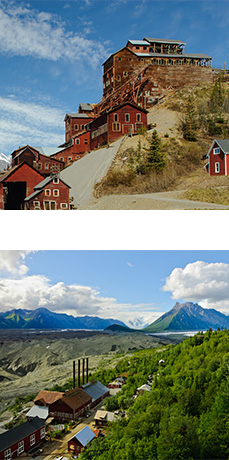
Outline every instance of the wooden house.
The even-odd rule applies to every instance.
[[[103,410],[98,410],[95,415],[94,418],[95,424],[98,426],[106,426],[109,424],[107,423],[111,423],[115,420],[117,420],[118,416],[117,416],[112,412],[107,411]]]
[[[49,416],[53,417],[60,420],[73,420],[75,419],[87,411],[90,407],[92,402],[92,398],[80,388],[76,388],[70,391],[62,392],[56,392],[48,391],[44,390],[40,391],[36,398],[35,397],[34,403],[40,406],[45,406],[49,408]]]
[[[49,176],[44,179],[40,182],[34,186],[34,190],[32,194],[31,194],[25,198],[26,210],[70,210],[70,199],[69,194],[70,186],[66,184],[63,180],[58,177],[58,174],[53,176]]]
[[[208,162],[205,166],[206,171],[212,176],[214,175],[218,176],[225,175],[225,176],[229,175],[229,139],[215,139],[212,143],[210,148],[206,156],[208,158]]]
[[[86,113],[67,113],[64,120],[65,122],[65,142],[67,142],[79,133],[85,130],[85,126],[94,118]]]
[[[105,111],[99,116],[89,123],[90,139],[90,143],[91,151],[98,147],[113,142],[125,134],[129,134],[130,135],[136,133],[143,128],[147,129],[147,111],[136,105],[129,102],[124,103]]]
[[[25,145],[24,147],[21,147],[12,153],[12,166],[18,165],[24,162],[28,163],[30,166],[40,172],[44,177],[48,176],[52,173],[50,172],[61,171],[64,169],[64,162],[40,153],[40,151],[29,145]]]
[[[95,432],[92,430],[87,426],[85,426],[85,427],[73,436],[68,442],[68,451],[77,455],[77,456],[80,454],[81,450],[86,448],[87,446],[96,436]]]
[[[14,458],[24,454],[28,454],[35,448],[41,445],[45,438],[45,422],[36,416],[32,421],[28,421],[5,432],[0,435],[0,460],[10,460]]]
[[[127,383],[126,382],[126,379],[122,377],[118,377],[113,381],[108,384],[109,389],[110,388],[121,388],[123,384]]]
[[[24,201],[26,197],[33,193],[35,185],[42,181],[44,178],[41,173],[36,170],[31,166],[25,162],[13,167],[0,177],[0,210],[23,210],[25,206]]]

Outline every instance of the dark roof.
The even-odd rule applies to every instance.
[[[150,43],[163,43],[167,44],[165,43],[172,44],[179,44],[186,45],[186,43],[182,41],[178,40],[168,39],[149,38],[145,37],[147,38],[142,39],[148,41]]]
[[[45,426],[45,422],[38,417],[36,417],[32,420],[24,423],[11,429],[0,435],[0,451],[2,451],[6,449],[11,447],[13,444],[18,442],[24,439],[32,434],[36,431],[40,429]]]
[[[92,104],[86,103],[81,103],[80,102],[79,107],[81,110],[89,111],[93,111],[93,109],[91,105]]]
[[[89,115],[88,115],[84,113],[67,113],[65,117],[64,121],[68,118],[90,118]]]
[[[81,408],[82,406],[87,405],[91,402],[91,396],[86,392],[82,390],[84,389],[79,388],[75,388],[65,393],[62,399],[62,401],[66,404],[72,409],[76,411],[76,410]]]
[[[109,393],[109,388],[105,387],[100,381],[93,381],[95,382],[90,382],[84,385],[82,385],[82,387],[85,393],[92,397],[92,401],[94,401]]]

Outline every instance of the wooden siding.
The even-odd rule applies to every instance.
[[[215,148],[219,148],[218,144],[215,142],[213,145],[209,155],[209,173],[212,177],[212,175],[220,176],[225,175],[225,155],[220,148],[220,154],[213,154],[214,147]],[[215,171],[215,164],[218,163],[219,163],[219,171],[217,174]]]
[[[69,199],[69,187],[60,180],[58,185],[52,181],[46,185],[44,189],[40,190],[42,191],[34,197],[28,202],[27,209],[34,210],[34,209],[49,210],[70,210]],[[54,195],[56,190],[58,191],[58,196]],[[61,206],[66,204],[66,208]]]
[[[24,441],[24,453],[28,452],[29,451],[34,448],[43,441],[44,441],[44,438],[41,438],[41,429],[36,430],[33,434],[35,434],[35,442],[31,447],[30,440],[30,439],[31,434],[20,441]],[[12,444],[10,448],[11,450],[11,458],[14,458],[18,456],[17,452],[18,450],[18,446],[19,442],[14,442],[12,438]],[[0,451],[0,459],[3,460],[4,460],[4,452],[9,449],[5,449],[2,451]],[[45,428],[45,423],[44,426]],[[1,449],[1,445],[0,447]]]

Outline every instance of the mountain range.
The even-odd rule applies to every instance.
[[[192,331],[206,330],[210,328],[216,329],[218,328],[229,328],[229,317],[214,309],[203,308],[199,305],[195,303],[190,302],[182,303],[176,302],[173,308],[144,329],[144,332],[154,332],[177,331]]]
[[[105,319],[97,317],[86,316],[80,317],[73,317],[72,315],[62,314],[52,312],[45,308],[39,308],[35,310],[15,309],[0,314],[0,329],[91,329],[95,330],[104,329],[110,325],[117,324],[124,326],[126,325],[122,322],[114,319]]]
[[[9,157],[2,153],[0,153],[0,171],[6,170],[5,169],[9,166],[11,162],[10,157]]]

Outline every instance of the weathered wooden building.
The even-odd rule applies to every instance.
[[[51,391],[41,390],[37,396],[34,400],[34,403],[40,406],[45,406],[49,408],[49,416],[55,417],[55,419],[64,420],[68,420],[75,419],[87,411],[90,407],[92,402],[92,398],[84,391],[80,388],[76,388],[70,391],[60,392],[55,392]]]
[[[212,143],[210,148],[206,156],[208,159],[207,165],[206,163],[205,167],[210,176],[215,175],[219,175],[217,176],[225,175],[225,176],[229,175],[229,139],[215,139]]]
[[[65,122],[65,142],[67,142],[79,133],[85,130],[85,126],[94,118],[86,113],[67,113],[64,120]]]
[[[10,460],[21,455],[29,454],[31,450],[39,446],[44,441],[45,435],[45,422],[36,416],[32,421],[28,421],[5,432],[0,435],[0,460]]]
[[[44,177],[49,176],[51,172],[55,172],[60,171],[64,169],[64,161],[54,158],[48,156],[43,154],[37,149],[28,145],[19,148],[12,153],[12,167],[20,164],[25,162],[32,167],[41,173]]]
[[[111,55],[104,63],[103,82],[103,100],[94,110],[98,113],[108,106],[109,107],[117,103],[121,103],[125,100],[139,104],[145,108],[150,107],[155,101],[161,93],[170,88],[179,88],[187,84],[194,85],[200,82],[211,82],[213,77],[212,74],[212,58],[206,54],[185,53],[185,43],[178,40],[147,38],[141,40],[128,40],[126,46]]]
[[[68,441],[68,450],[78,456],[80,454],[81,450],[86,448],[87,446],[96,436],[95,432],[92,430],[87,426],[84,427],[84,428],[77,433],[69,440]]]
[[[58,175],[53,175],[45,178],[34,186],[34,190],[33,193],[27,196],[24,201],[26,205],[27,210],[70,210],[70,195],[69,197],[70,186],[60,179]]]

